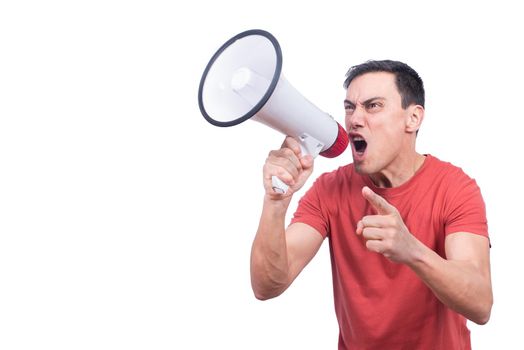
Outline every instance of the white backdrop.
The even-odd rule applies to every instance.
[[[327,243],[285,294],[275,300],[259,302],[252,295],[249,278],[249,256],[262,202],[261,168],[269,150],[279,146],[283,136],[257,123],[247,122],[235,128],[221,129],[208,124],[199,113],[197,102],[198,82],[209,58],[224,41],[243,30],[259,28],[271,31],[280,42],[284,59],[283,72],[291,83],[315,104],[343,123],[344,76],[349,66],[371,59],[405,60],[423,76],[427,94],[426,119],[419,135],[419,151],[453,162],[477,180],[486,200],[492,243],[492,268],[495,298],[491,321],[483,327],[471,325],[474,349],[522,348],[519,323],[524,311],[522,273],[523,228],[520,223],[523,191],[520,179],[523,146],[522,83],[524,76],[522,47],[523,19],[511,1],[475,2],[365,1],[322,2],[248,1],[124,1],[3,1],[0,6],[0,349],[336,349],[338,330],[333,308],[330,265]],[[333,160],[318,158],[313,178],[352,160],[349,152]]]

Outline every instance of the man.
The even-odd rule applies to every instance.
[[[419,75],[406,64],[394,61],[369,61],[349,69],[346,79],[345,121],[350,140],[354,162],[330,173],[321,175],[301,200],[290,225],[285,229],[285,217],[292,195],[301,189],[313,170],[312,156],[301,156],[298,142],[288,136],[280,149],[270,152],[263,169],[265,193],[263,209],[251,256],[252,286],[256,297],[262,300],[278,296],[288,287],[319,249],[324,239],[329,238],[332,265],[335,308],[340,330],[339,349],[471,349],[466,319],[484,325],[489,319],[492,303],[488,234],[485,207],[479,188],[462,170],[431,155],[418,154],[416,150],[416,136],[424,117],[424,87]],[[274,193],[270,179],[274,174],[290,186],[286,194]]]

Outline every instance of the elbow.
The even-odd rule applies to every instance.
[[[490,319],[493,302],[492,298],[489,298],[491,299],[483,304],[481,309],[475,317],[470,319],[470,320],[479,325],[483,325],[487,324]]]
[[[488,314],[485,314],[475,318],[470,320],[479,325],[483,325],[487,324],[490,318],[490,313],[486,313]]]
[[[262,301],[274,298],[282,294],[286,290],[289,285],[287,276],[287,272],[281,271],[273,272],[275,271],[268,271],[265,269],[255,268],[252,264],[251,275],[251,285],[255,298]]]
[[[268,300],[276,297],[282,294],[286,290],[288,285],[282,281],[278,281],[274,279],[269,278],[256,278],[253,274],[251,280],[251,285],[255,298],[262,301]]]
[[[265,301],[276,297],[282,294],[284,290],[279,288],[279,289],[274,288],[272,289],[268,289],[258,288],[253,285],[252,287],[255,298],[261,301]]]
[[[254,294],[255,298],[261,301],[265,301],[273,298],[275,297],[271,295],[266,293],[260,292],[254,290]]]
[[[488,309],[477,319],[479,320],[473,321],[479,325],[483,325],[487,324],[490,319],[491,313],[491,304],[490,304]]]
[[[470,302],[470,311],[468,316],[466,313],[462,314],[471,321],[479,325],[484,325],[488,323],[491,316],[491,312],[494,300],[493,293],[490,280],[481,288],[478,288],[476,294],[468,298]],[[476,290],[473,286],[470,289]]]

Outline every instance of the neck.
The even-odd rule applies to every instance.
[[[386,188],[397,187],[408,181],[420,168],[424,164],[425,156],[415,152],[413,152],[404,156],[399,156],[382,170],[369,176],[373,183],[378,187]]]

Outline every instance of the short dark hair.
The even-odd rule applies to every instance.
[[[344,82],[344,88],[348,88],[353,79],[366,73],[375,72],[389,72],[394,74],[397,88],[401,97],[401,104],[404,109],[413,104],[424,106],[425,100],[425,95],[423,82],[418,73],[408,65],[402,62],[389,60],[369,60],[364,63],[357,65],[351,67],[346,74],[346,78]]]

